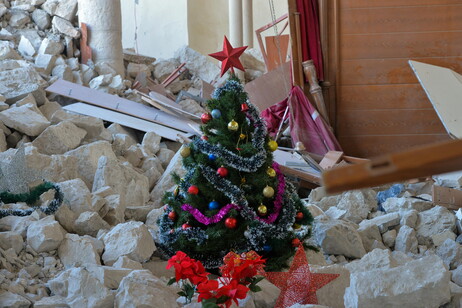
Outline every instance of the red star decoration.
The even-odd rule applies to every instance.
[[[296,253],[292,264],[288,272],[266,272],[264,275],[267,279],[281,290],[280,296],[278,297],[275,308],[285,308],[290,307],[295,304],[318,304],[317,300],[316,291],[338,277],[340,274],[320,274],[311,272],[302,245],[300,245]]]
[[[221,71],[221,77],[225,74],[227,70],[231,68],[231,70],[234,74],[234,68],[241,69],[239,70],[245,71],[243,66],[239,59],[239,58],[248,46],[233,48],[225,35],[223,45],[223,51],[210,54],[208,55],[222,62]]]

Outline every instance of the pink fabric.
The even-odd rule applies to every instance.
[[[307,151],[315,154],[324,155],[330,150],[341,151],[340,145],[328,126],[302,91],[300,87],[293,87],[288,98],[277,104],[263,111],[261,115],[266,122],[270,135],[274,136],[277,132],[285,110],[288,105],[290,110],[287,115],[290,125],[293,144],[299,141],[303,143]]]
[[[318,0],[297,0],[297,9],[300,14],[300,21],[302,56],[302,61],[306,61],[312,59],[316,68],[318,80],[324,80],[323,61],[320,38]]]

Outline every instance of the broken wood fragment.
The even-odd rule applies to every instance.
[[[443,206],[451,210],[457,210],[462,207],[462,192],[461,190],[433,185],[432,190],[433,204]]]
[[[368,162],[342,167],[335,168],[324,171],[322,175],[323,179],[323,183],[328,193],[339,193],[347,190],[378,186],[384,184],[402,181],[409,179],[427,176],[460,170],[462,169],[462,140],[449,141],[423,146],[397,153],[373,158]]]
[[[325,155],[324,157],[319,164],[323,169],[328,169],[333,167],[341,161],[343,157],[343,152],[339,151],[328,151]]]
[[[86,23],[81,22],[81,38],[80,42],[81,62],[83,64],[87,64],[89,60],[92,60],[92,50],[90,46],[88,44],[88,29]]]

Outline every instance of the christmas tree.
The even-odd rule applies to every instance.
[[[286,180],[273,160],[272,152],[277,149],[277,143],[269,139],[264,122],[259,116],[259,112],[249,101],[247,95],[237,78],[231,78],[220,88],[216,89],[212,99],[207,102],[208,112],[202,115],[202,136],[181,149],[181,153],[186,174],[183,178],[173,175],[178,185],[174,191],[166,193],[163,200],[165,212],[158,221],[160,231],[158,248],[168,256],[172,256],[178,251],[183,251],[193,258],[200,261],[209,269],[216,268],[222,265],[222,259],[230,250],[239,253],[253,250],[267,258],[266,270],[277,270],[286,265],[287,261],[295,252],[295,248],[310,235],[312,217],[300,200],[293,185]]]

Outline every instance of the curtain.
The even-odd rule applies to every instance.
[[[318,0],[297,0],[297,8],[300,15],[301,44],[302,46],[302,61],[306,61],[312,59],[316,68],[318,80],[324,80],[323,64],[321,44],[320,38],[319,19]]]

